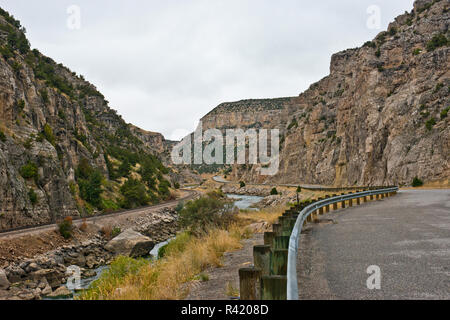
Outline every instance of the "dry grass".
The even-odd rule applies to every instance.
[[[200,238],[184,236],[185,245],[177,245],[172,248],[167,249],[164,258],[154,263],[150,264],[144,260],[135,260],[123,257],[119,257],[111,266],[110,270],[103,275],[92,287],[81,295],[78,299],[87,300],[169,300],[182,299],[187,295],[187,291],[183,284],[192,280],[208,267],[221,267],[221,258],[225,252],[237,250],[242,247],[240,241],[244,234],[244,230],[234,225],[229,231],[223,230],[212,230],[206,235]]]
[[[263,221],[268,223],[271,225],[275,223],[276,221],[288,208],[287,206],[281,206],[279,207],[269,208],[265,208],[259,211],[253,211],[241,210],[238,216],[238,218],[246,222],[252,223],[257,222],[261,222]]]

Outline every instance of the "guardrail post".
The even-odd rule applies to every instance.
[[[315,211],[311,213],[311,216],[312,222],[316,223],[314,222],[318,221],[317,210],[315,210]]]
[[[282,227],[281,224],[274,224],[272,225],[273,231],[277,237],[278,236],[281,235],[282,231]]]
[[[333,203],[333,210],[337,210],[338,208],[338,203]],[[332,197],[336,197],[338,195],[334,194],[333,193]]]
[[[240,290],[240,300],[258,300],[260,297],[261,288],[260,290],[261,282],[260,284],[261,278],[261,270],[257,268],[239,268]]]
[[[263,276],[261,279],[261,300],[287,300],[287,276]]]
[[[329,213],[330,211],[330,205],[329,204],[325,206],[325,213]],[[325,196],[326,200],[327,199],[331,197],[328,195]]]
[[[260,245],[258,246],[254,246],[253,249],[254,264],[255,268],[257,268],[261,270],[261,274],[264,275],[270,275],[271,253],[271,246],[269,245]]]
[[[370,195],[370,200],[374,200],[374,195]]]
[[[318,211],[318,215],[323,215],[324,213],[324,208],[322,207],[320,207]],[[318,201],[322,201],[323,199],[321,196],[318,200]]]
[[[271,255],[270,266],[270,274],[273,275],[279,275],[286,276],[287,274],[288,253],[288,249],[278,249],[273,251]]]
[[[353,199],[350,199],[349,202],[349,207],[352,207],[353,205]],[[354,194],[351,192],[349,192],[349,194]]]
[[[288,249],[290,237],[288,236],[277,236],[274,238],[273,245],[273,250],[284,249]]]
[[[359,198],[356,198],[357,205],[360,205],[361,203],[361,198],[357,197]]]
[[[341,202],[341,208],[343,208],[343,210],[346,206],[345,200]],[[345,195],[345,193],[340,194],[343,195]]]
[[[276,235],[275,232],[265,232],[264,235],[264,245],[272,246],[273,244],[273,240]]]

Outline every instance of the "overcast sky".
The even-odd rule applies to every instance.
[[[110,103],[127,121],[149,131],[161,132],[169,139],[179,139],[195,128],[199,119],[220,103],[250,98],[266,98],[296,96],[329,73],[330,58],[333,53],[361,45],[381,31],[399,14],[412,9],[414,0],[326,0],[314,1],[292,0],[150,0],[71,0],[0,0],[0,6],[18,18],[27,29],[27,35],[33,47],[76,72],[98,87]],[[81,11],[80,29],[69,28],[66,21],[73,16],[66,12],[71,5],[77,5]],[[381,29],[369,28],[367,22],[373,15],[367,13],[368,8],[374,5],[380,7]]]

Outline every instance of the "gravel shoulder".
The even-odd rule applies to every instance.
[[[238,270],[241,268],[253,265],[253,246],[263,244],[263,234],[259,233],[252,236],[254,237],[242,241],[243,248],[237,251],[225,253],[223,259],[223,267],[219,268],[211,268],[203,272],[209,276],[209,281],[194,281],[189,284],[189,293],[185,300],[230,300],[233,298],[226,294],[227,283],[230,283],[234,289],[239,290],[239,279]]]

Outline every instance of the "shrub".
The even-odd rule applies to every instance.
[[[174,183],[174,188],[176,189],[180,189],[180,184],[177,182]]]
[[[113,228],[111,234],[111,238],[115,238],[116,237],[122,232],[120,227],[117,227],[117,226]]]
[[[375,56],[379,58],[381,55],[381,51],[379,47],[375,53]]]
[[[52,128],[47,124],[46,123],[43,130],[43,134],[44,136],[47,140],[49,142],[54,146],[55,144],[55,137],[54,137]]]
[[[0,141],[4,142],[8,141],[7,140],[6,136],[3,131],[0,130]]]
[[[436,123],[436,120],[433,118],[432,118],[428,120],[425,125],[427,129],[427,130],[431,131],[433,127]]]
[[[416,176],[413,180],[412,185],[414,187],[420,187],[424,185],[422,184],[424,184],[422,180],[417,177]]]
[[[38,168],[36,164],[32,162],[28,162],[27,164],[22,167],[21,166],[20,172],[21,176],[25,179],[29,179],[34,178],[36,181],[38,178]]]
[[[37,194],[35,192],[32,188],[30,188],[28,194],[30,201],[34,207],[35,204],[37,204],[38,200]]]
[[[419,48],[417,48],[413,50],[413,55],[419,55],[420,54],[422,50]]]
[[[49,98],[47,90],[44,88],[40,90],[39,91],[39,92],[42,98],[44,103],[47,104],[49,103]]]
[[[184,203],[183,201],[179,201],[175,209],[178,214],[184,207]]]
[[[270,195],[278,195],[278,192],[276,188],[275,187],[271,190]]]
[[[23,143],[24,147],[28,150],[31,149],[33,143],[33,139],[32,138],[28,138],[24,143],[24,145]]]
[[[433,37],[427,44],[427,51],[433,51],[438,48],[444,46],[448,45],[448,40],[444,34],[440,34],[433,36]]]
[[[78,183],[81,198],[97,208],[101,208],[102,200],[101,198],[102,188],[101,188],[103,177],[100,171],[93,168],[85,158],[83,158],[75,172]]]
[[[120,191],[124,198],[122,206],[129,209],[135,207],[146,205],[148,204],[150,200],[146,190],[145,185],[141,182],[137,180],[130,178],[123,185],[120,189]]]
[[[234,205],[217,193],[213,192],[208,194],[205,196],[193,201],[188,202],[179,214],[179,222],[181,227],[195,235],[206,233],[210,228],[226,228],[236,220],[236,213],[234,209]]]
[[[450,111],[450,106],[446,108],[441,112],[440,116],[442,120],[447,117],[448,113],[449,109]]]
[[[87,220],[88,219],[84,218],[82,223],[79,228],[82,232],[86,232],[88,227],[87,222]]]
[[[241,181],[240,182],[240,188],[244,188],[246,186],[245,182]]]
[[[302,188],[299,186],[298,186],[296,191],[297,193],[301,193],[302,192]]]
[[[71,217],[67,217],[58,225],[60,234],[66,239],[70,239],[72,237],[73,227],[73,221]]]

